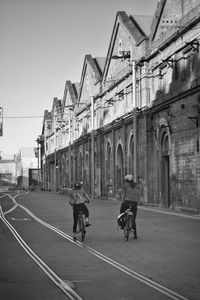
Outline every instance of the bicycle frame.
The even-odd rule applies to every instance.
[[[124,236],[127,242],[129,238],[129,233],[134,231],[133,228],[132,223],[133,225],[133,214],[130,210],[130,209],[129,207],[126,211],[126,224],[124,228]]]

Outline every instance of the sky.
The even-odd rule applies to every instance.
[[[0,136],[0,149],[3,159],[19,152],[20,147],[37,147],[36,139],[42,133],[42,123],[45,110],[51,110],[54,97],[63,98],[65,82],[69,80],[73,82],[80,82],[85,54],[90,54],[94,57],[106,57],[117,11],[124,11],[129,15],[154,15],[158,0],[0,0],[0,38],[1,42],[0,53],[0,107],[3,107],[3,136]]]

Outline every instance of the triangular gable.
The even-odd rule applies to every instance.
[[[53,100],[52,109],[52,117],[60,117],[62,114],[62,109],[61,100],[59,100],[56,96]]]
[[[66,81],[64,92],[64,94],[62,102],[63,110],[66,105],[68,107],[73,106],[76,104],[77,100],[77,96],[78,92],[77,89],[77,85],[71,83],[71,81]]]
[[[143,53],[141,53],[140,45],[142,45],[144,41],[148,40],[148,38],[144,31],[136,21],[133,16],[129,16],[124,12],[117,12],[109,47],[106,60],[104,73],[103,78],[103,82],[107,82],[116,80],[123,75],[119,73],[127,67],[127,71],[130,64],[131,55],[133,54],[136,60],[141,58],[144,54],[145,47],[143,47]],[[115,59],[120,57],[125,55],[125,59]],[[129,56],[129,60],[127,59]]]
[[[92,88],[98,84],[98,83],[102,81],[102,76],[103,60],[100,60],[100,58],[94,58],[93,59],[91,55],[86,55],[84,61],[83,67],[80,84],[79,97],[78,102],[85,103],[89,102],[91,96],[95,94],[93,92],[94,88]],[[100,61],[100,66],[99,64]]]
[[[42,134],[44,134],[47,127],[47,129],[50,129],[52,124],[52,116],[51,112],[50,112],[47,110],[44,111],[43,123],[42,130]],[[46,128],[45,127],[46,125]]]
[[[192,3],[189,5],[188,1],[184,0],[183,1],[177,0],[160,0],[158,4],[154,17],[151,30],[150,41],[153,42],[175,30],[178,30],[179,26],[179,23],[182,17],[187,13],[188,13],[188,10],[192,9]]]
[[[154,15],[152,24],[151,29],[150,37],[150,41],[153,41],[155,38],[156,33],[158,30],[158,29],[160,22],[163,10],[166,3],[166,0],[162,0],[158,2],[156,10]]]

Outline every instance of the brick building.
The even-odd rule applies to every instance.
[[[184,207],[198,210],[200,206],[200,192],[199,123],[200,101],[200,58],[199,49],[200,1],[160,0],[153,16],[129,16],[124,12],[117,12],[106,58],[94,58],[90,55],[86,55],[84,60],[81,77],[79,84],[67,81],[65,86],[63,99],[54,98],[51,112],[45,111],[41,143],[43,178],[45,189],[55,189],[65,185],[70,186],[76,180],[82,181],[86,190],[94,197],[111,197],[121,199],[121,191],[123,187],[123,178],[125,174],[132,173],[140,185],[141,193],[141,202],[166,207]]]

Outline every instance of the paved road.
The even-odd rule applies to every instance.
[[[126,242],[121,231],[117,228],[116,219],[119,209],[119,202],[104,200],[96,200],[89,205],[92,227],[88,228],[86,238],[83,244],[79,242],[74,243],[71,237],[72,231],[72,213],[67,196],[60,196],[56,194],[43,192],[25,193],[21,195],[14,192],[9,195],[1,194],[0,202],[2,209],[0,223],[0,299],[6,300],[19,299],[75,299],[96,300],[124,299],[200,299],[200,259],[199,255],[200,243],[200,218],[181,214],[171,214],[166,210],[139,208],[137,220],[139,239]]]

